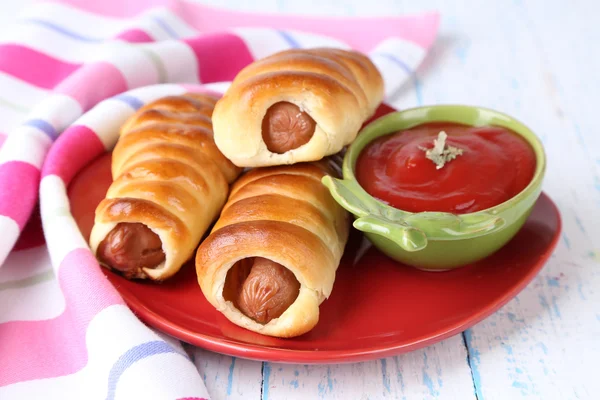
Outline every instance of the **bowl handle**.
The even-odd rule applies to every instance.
[[[359,185],[356,181],[338,179],[330,176],[324,176],[322,182],[329,190],[335,200],[344,208],[358,217],[354,222],[353,226],[360,231],[379,235],[390,240],[406,251],[412,252],[424,249],[427,245],[428,240],[424,232],[406,223],[398,211],[392,216],[388,216],[383,208],[372,199],[362,193]]]
[[[398,222],[390,221],[374,215],[364,217],[360,217],[354,221],[353,226],[360,231],[368,233],[377,234],[386,238],[392,241],[406,251],[411,252],[422,250],[427,246],[427,237],[422,231]]]
[[[334,199],[344,208],[356,216],[353,226],[360,231],[380,235],[392,241],[406,251],[412,252],[424,249],[428,243],[428,238],[445,239],[467,239],[489,234],[501,229],[505,226],[505,221],[502,217],[486,212],[482,212],[460,215],[442,212],[425,212],[414,214],[384,206],[365,193],[356,181],[336,178],[326,176],[322,178],[322,182],[329,190]]]

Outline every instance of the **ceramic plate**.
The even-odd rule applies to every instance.
[[[337,273],[332,295],[321,305],[318,325],[309,333],[293,339],[277,339],[250,332],[231,323],[208,303],[197,284],[194,265],[188,262],[174,278],[160,284],[127,280],[108,270],[103,271],[138,317],[149,325],[191,344],[217,352],[250,359],[296,363],[332,363],[361,361],[399,354],[426,346],[463,331],[491,314],[519,293],[536,275],[551,255],[560,233],[561,221],[557,208],[548,196],[542,194],[524,226],[512,241],[495,254],[476,264],[446,272],[425,272],[396,263],[368,245],[360,233],[353,231]],[[89,237],[97,204],[101,201],[111,182],[110,168],[111,154],[105,154],[79,172],[68,188],[71,210],[85,238]],[[390,112],[390,107],[381,107],[379,115]]]

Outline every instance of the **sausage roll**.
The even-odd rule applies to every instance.
[[[332,292],[335,276],[349,234],[349,217],[346,211],[334,201],[320,179],[326,174],[332,174],[332,168],[324,160],[317,163],[301,163],[293,165],[254,169],[242,176],[232,187],[229,198],[211,233],[197,249],[196,266],[199,285],[208,301],[235,324],[262,334],[279,337],[294,337],[309,331],[318,323],[319,306]]]
[[[249,65],[240,72],[214,109],[213,120],[216,144],[225,156],[241,167],[255,167],[291,164],[298,162],[316,161],[338,152],[354,140],[363,123],[374,114],[384,95],[383,80],[375,65],[363,54],[353,51],[325,48],[316,49],[288,50],[270,56]]]
[[[102,265],[120,271],[125,277],[161,281],[175,274],[192,255],[203,235],[218,215],[226,200],[230,184],[242,172],[221,154],[214,142],[210,116],[218,98],[205,94],[184,94],[186,95],[164,97],[141,108],[122,127],[119,139],[112,156],[112,170],[113,182],[96,210],[95,221],[90,238],[90,247]]]

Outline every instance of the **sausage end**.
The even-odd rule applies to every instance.
[[[228,272],[224,288],[223,295],[226,300],[231,301],[238,310],[248,317],[261,324],[265,324],[282,315],[297,298],[300,290],[300,284],[292,272],[280,264],[264,258],[256,257],[238,261]]]
[[[162,243],[159,237],[145,225],[141,223],[119,223],[114,227],[100,244],[97,251],[97,257],[99,261],[122,273],[128,279],[139,276],[142,268],[155,268],[163,262],[166,257],[162,247]]]
[[[310,115],[303,111],[295,104],[288,102],[279,102],[272,105],[267,111],[263,119],[262,126],[262,137],[268,150],[273,153],[282,154],[286,152],[297,148],[309,142],[314,134],[316,127],[316,122]]]

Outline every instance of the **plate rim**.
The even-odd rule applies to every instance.
[[[366,347],[358,350],[298,350],[247,343],[235,340],[219,339],[212,336],[192,331],[173,322],[151,310],[128,291],[122,292],[117,288],[124,301],[137,317],[148,325],[172,336],[191,345],[221,354],[262,362],[274,362],[288,364],[329,364],[352,363],[373,360],[398,355],[420,349],[461,333],[485,319],[500,309],[526,288],[545,266],[555,250],[562,231],[562,217],[556,204],[548,194],[542,192],[536,203],[542,196],[546,198],[557,221],[557,226],[547,250],[531,270],[518,283],[492,304],[476,313],[470,315],[445,330],[422,336],[410,342],[399,345],[386,345]],[[104,275],[113,273],[103,268]]]

